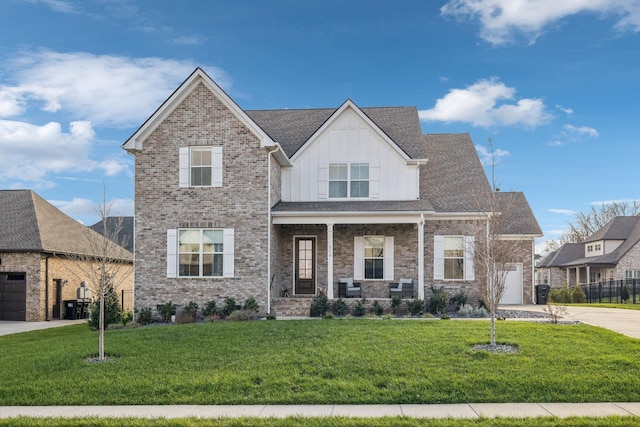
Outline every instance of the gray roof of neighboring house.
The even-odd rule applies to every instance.
[[[336,112],[339,108],[325,108],[321,109],[244,110],[246,114],[268,134],[272,139],[280,144],[288,157],[293,156],[324,123]],[[427,157],[424,146],[421,142],[422,131],[416,107],[372,107],[370,108],[361,108],[362,112],[380,128],[383,132],[411,158],[416,159],[423,159]]]
[[[584,247],[582,243],[566,243],[557,250],[550,253],[536,265],[536,268],[541,268],[560,267],[566,263],[584,256]]]
[[[501,223],[503,227],[502,233],[512,235],[532,235],[543,236],[542,231],[523,193],[521,192],[497,192],[496,194],[500,208],[501,216]]]
[[[107,236],[113,241],[131,252],[133,251],[134,229],[134,218],[129,216],[110,217],[112,216],[106,218]],[[99,233],[104,235],[104,220],[102,220],[90,226],[91,229]]]
[[[428,162],[420,167],[420,198],[429,200],[437,212],[487,212],[491,209],[489,205],[491,190],[486,175],[469,134],[431,134],[423,135],[422,139],[426,147]]]
[[[97,255],[95,247],[91,242],[98,238],[102,240],[102,236],[68,216],[31,190],[0,190],[0,248],[0,252],[40,252],[83,255]],[[132,260],[133,256],[130,252],[121,247],[112,258]]]
[[[631,234],[633,230],[637,225],[640,220],[640,216],[619,216],[614,218],[593,234],[584,240],[585,243],[602,240],[626,240]]]

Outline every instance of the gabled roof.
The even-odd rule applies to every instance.
[[[0,190],[0,248],[0,252],[38,252],[83,255],[96,255],[96,251],[90,241],[104,238],[92,230],[71,218],[31,190]],[[114,258],[129,260],[133,260],[133,255],[123,247],[114,254]]]
[[[626,240],[630,235],[640,220],[640,216],[619,216],[614,218],[593,234],[584,240],[584,243],[603,240]]]
[[[486,175],[469,134],[431,134],[423,135],[422,139],[427,151],[428,163],[420,167],[420,197],[430,201],[436,212],[458,213],[473,212],[489,212],[491,209],[489,205],[491,190]]]
[[[566,243],[557,250],[550,253],[536,265],[536,268],[541,268],[560,267],[566,263],[584,256],[584,248],[582,243]]]
[[[130,152],[134,152],[142,150],[143,142],[170,113],[197,87],[202,84],[208,88],[239,120],[243,122],[248,129],[261,141],[262,146],[274,147],[274,143],[269,137],[235,102],[232,98],[228,96],[224,90],[213,81],[199,66],[161,105],[142,125],[123,145],[124,149]]]
[[[298,152],[304,145],[339,109],[333,108],[293,110],[288,109],[270,110],[246,110],[247,115],[253,119],[272,139],[280,144],[289,158]],[[424,145],[421,141],[422,132],[416,107],[371,107],[367,108],[358,108],[411,159],[426,159],[426,153]]]
[[[131,252],[133,251],[134,227],[134,218],[129,216],[125,216],[123,217],[108,217],[104,220],[102,220],[90,226],[90,228],[100,234],[103,234],[104,230],[104,222],[106,219],[107,237],[111,238],[116,243],[122,246],[126,249]]]
[[[502,229],[502,234],[511,235],[532,235],[538,237],[542,237],[543,233],[523,193],[521,192],[497,192],[498,202],[500,209]]]

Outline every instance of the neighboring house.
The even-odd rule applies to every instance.
[[[91,229],[101,234],[105,234],[115,242],[129,251],[133,253],[133,243],[134,239],[133,230],[133,224],[134,222],[133,217],[125,216],[116,216],[114,217],[110,216],[106,218],[106,231],[104,224],[104,219],[90,226]]]
[[[96,250],[90,243],[104,238],[65,214],[35,193],[29,190],[0,190],[0,275],[0,320],[18,320],[37,321],[63,318],[66,310],[65,301],[73,301],[88,295],[79,294],[83,284],[91,291],[90,279],[83,274],[81,265],[82,259],[94,255]],[[125,309],[132,309],[133,275],[130,275],[120,290],[126,291]],[[122,247],[114,252],[114,256],[125,261],[126,268],[133,269],[133,255]]]
[[[349,278],[361,283],[365,298],[389,298],[389,283],[404,278],[413,279],[416,298],[429,298],[431,286],[444,286],[451,295],[464,290],[472,300],[480,295],[472,251],[476,239],[484,236],[491,190],[469,134],[423,135],[416,107],[361,108],[349,99],[338,108],[323,109],[244,111],[203,70],[197,69],[122,146],[135,157],[135,257],[136,307],[153,307],[168,301],[183,305],[192,300],[201,304],[233,296],[238,303],[253,296],[264,311],[278,314],[286,299],[279,297],[286,291],[293,297],[311,297],[323,291],[331,300],[338,297],[338,279]],[[514,252],[508,302],[531,303],[533,286],[533,241],[542,233],[522,193],[505,193],[499,197],[514,199],[506,238],[522,240],[521,250]]]
[[[581,243],[567,243],[545,257],[536,267],[537,282],[547,284],[554,288],[559,288],[567,285],[572,286],[579,284],[594,283],[611,280],[640,279],[640,216],[618,216],[612,220]]]

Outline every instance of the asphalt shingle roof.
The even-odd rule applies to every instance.
[[[0,252],[40,252],[85,255],[97,255],[95,247],[91,242],[103,237],[71,218],[31,190],[0,190],[0,247]],[[122,259],[132,259],[132,253],[122,248],[113,256]]]
[[[500,208],[501,218],[501,223],[503,228],[502,233],[512,235],[543,235],[542,231],[523,193],[521,192],[497,192],[496,194]]]
[[[306,202],[279,202],[272,208],[272,212],[425,212],[434,210],[431,205],[427,200],[394,201],[370,201],[328,201]]]
[[[133,251],[134,229],[134,218],[129,216],[125,217],[106,217],[107,233],[107,237],[111,237],[114,242],[122,246],[126,249],[131,252]],[[102,220],[90,226],[91,229],[99,233],[104,235],[104,220]]]

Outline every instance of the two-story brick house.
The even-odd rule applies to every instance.
[[[267,313],[286,288],[291,296],[313,296],[322,291],[331,299],[338,297],[338,278],[349,278],[362,284],[362,294],[368,298],[389,298],[388,284],[404,277],[414,280],[416,297],[424,299],[432,285],[444,285],[451,293],[463,290],[473,297],[479,296],[471,247],[485,229],[491,190],[469,134],[423,135],[415,107],[360,108],[349,99],[338,108],[254,111],[241,109],[205,72],[198,68],[123,145],[135,158],[135,275],[137,307],[152,307],[170,300],[181,305],[193,300],[200,304],[232,296],[239,302],[253,296]],[[531,303],[533,283],[533,240],[541,231],[522,193],[503,193],[502,198],[512,195],[516,203],[507,238],[522,239],[521,252],[514,255],[515,279],[510,282],[509,303]]]

